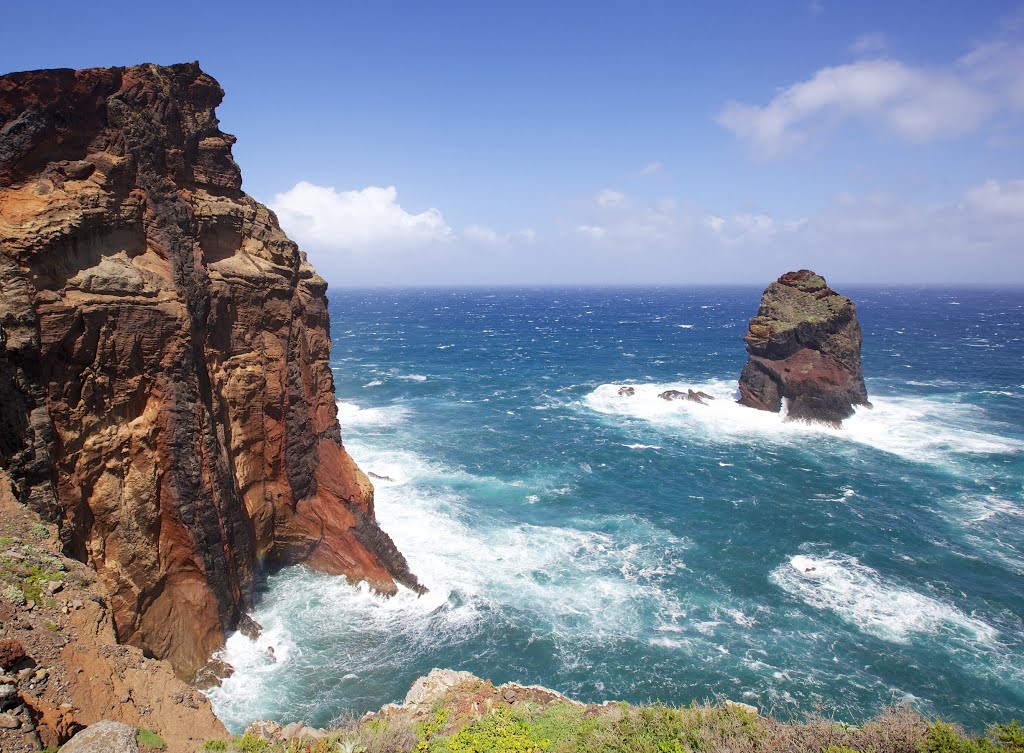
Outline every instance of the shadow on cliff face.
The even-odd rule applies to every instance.
[[[195,62],[183,65],[17,73],[0,77],[0,211],[11,228],[1,243],[0,358],[0,464],[14,476],[20,501],[59,525],[65,550],[95,567],[110,594],[118,639],[171,661],[181,675],[192,676],[252,605],[256,562],[300,563],[393,593],[396,582],[422,589],[395,545],[375,523],[372,486],[342,447],[330,367],[326,285],[280,228],[273,213],[241,192],[241,174],[230,153],[234,137],[220,132],[215,112],[224,92]]]

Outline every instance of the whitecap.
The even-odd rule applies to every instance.
[[[363,408],[354,403],[337,400],[338,418],[343,430],[349,427],[386,427],[393,426],[406,420],[411,411],[407,405],[394,405]]]
[[[1011,518],[1024,518],[1024,509],[1019,502],[1015,502],[995,495],[967,495],[955,500],[955,520],[965,520],[970,525],[976,525],[998,517]]]
[[[751,409],[738,404],[734,381],[712,380],[707,382],[630,384],[634,391],[632,396],[618,395],[621,384],[602,384],[584,397],[580,404],[588,409],[605,415],[643,420],[658,429],[692,434],[699,432],[705,440],[728,442],[748,442],[769,439],[782,442],[831,440],[856,443],[918,462],[947,465],[958,458],[995,453],[1019,453],[1024,451],[1024,442],[996,433],[997,428],[988,421],[984,410],[976,406],[917,396],[872,396],[874,409],[860,408],[837,430],[825,425],[785,420],[785,415]],[[657,395],[669,389],[685,391],[692,388],[715,397],[705,405],[685,400],[663,400]]]
[[[906,644],[916,635],[946,634],[968,642],[992,645],[998,634],[994,628],[979,619],[969,616],[953,605],[918,592],[907,586],[884,578],[875,570],[861,563],[856,557],[831,552],[825,555],[795,555],[771,572],[769,578],[774,584],[814,608],[831,611],[863,632],[891,642]]]

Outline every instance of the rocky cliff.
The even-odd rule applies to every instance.
[[[828,423],[837,426],[854,412],[854,405],[869,405],[861,368],[861,332],[854,303],[830,288],[822,277],[807,269],[784,274],[764,291],[757,315],[751,320],[745,339],[749,356],[739,380],[740,404],[778,413],[787,401],[787,418]]]
[[[325,283],[281,230],[273,213],[241,191],[241,174],[230,153],[234,138],[220,131],[214,110],[224,96],[220,86],[195,64],[18,73],[0,77],[0,467],[11,473],[19,500],[59,527],[63,551],[95,567],[110,595],[117,639],[171,662],[183,676],[200,667],[252,603],[254,572],[261,561],[307,564],[391,594],[399,583],[419,589],[402,556],[375,521],[372,486],[343,448],[334,399]]]

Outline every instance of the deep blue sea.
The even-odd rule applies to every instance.
[[[419,599],[407,591],[389,600],[297,566],[268,575],[255,616],[265,629],[258,643],[233,635],[224,654],[238,671],[212,694],[217,713],[236,731],[256,717],[324,724],[341,713],[358,714],[401,699],[413,680],[436,666],[466,670],[493,680],[543,684],[580,699],[669,702],[729,698],[784,717],[818,710],[855,723],[900,700],[978,731],[990,722],[1024,718],[1024,290],[840,287],[856,301],[864,333],[863,366],[873,410],[861,410],[839,430],[798,424],[736,405],[736,381],[746,357],[742,336],[760,300],[760,287],[646,289],[331,290],[334,377],[345,444],[363,469],[391,480],[376,480],[377,516],[431,592]],[[718,397],[708,406],[658,400],[658,391],[693,387]],[[617,396],[624,384],[635,385],[635,397]]]

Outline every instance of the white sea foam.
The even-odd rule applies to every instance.
[[[770,580],[789,593],[815,608],[831,611],[864,632],[892,642],[909,643],[914,635],[941,633],[958,637],[967,642],[992,647],[998,632],[985,622],[965,614],[955,606],[918,592],[907,586],[883,579],[878,572],[850,556],[831,552],[825,555],[797,555],[771,572]]]
[[[620,384],[603,384],[584,397],[582,404],[589,409],[606,415],[630,417],[646,421],[661,429],[706,434],[713,441],[762,441],[766,439],[789,442],[826,437],[837,441],[857,443],[919,462],[944,463],[970,455],[994,453],[1019,453],[1024,451],[1024,442],[1000,435],[977,406],[922,397],[894,396],[873,397],[874,409],[860,408],[836,430],[824,425],[784,420],[784,415],[747,408],[736,403],[735,382],[713,379],[709,382],[632,384],[633,396],[618,395]],[[702,391],[716,398],[704,405],[685,400],[664,400],[657,396],[670,388],[685,392],[688,388]]]
[[[980,524],[995,518],[1024,518],[1024,507],[1019,503],[993,495],[970,495],[958,499],[956,518],[963,519],[966,512],[966,521],[972,525]]]
[[[427,381],[427,376],[419,374],[395,374],[396,378],[408,381],[423,382]]]
[[[443,467],[409,450],[379,446],[357,436],[345,445],[362,468],[390,480],[375,480],[377,517],[430,592],[420,598],[403,588],[395,598],[382,599],[363,587],[352,587],[343,580],[293,567],[277,576],[283,579],[260,604],[254,616],[265,628],[257,643],[237,635],[231,637],[222,655],[237,671],[210,695],[220,716],[239,727],[256,715],[272,713],[273,688],[298,672],[316,672],[324,657],[299,648],[329,641],[337,653],[335,678],[348,674],[363,676],[398,662],[411,662],[429,646],[436,648],[463,642],[501,615],[529,614],[529,625],[560,646],[559,661],[568,664],[576,660],[581,642],[633,638],[653,625],[670,624],[686,612],[665,580],[686,566],[682,558],[688,543],[640,519],[627,517],[594,521],[611,527],[616,533],[557,525],[537,526],[495,516],[483,523],[470,509],[465,498],[452,489],[466,483],[523,485],[469,476],[464,470]],[[553,484],[551,489],[525,497],[530,503],[570,490]],[[273,645],[276,662],[266,652]]]
[[[390,427],[405,421],[411,412],[408,406],[402,405],[395,405],[366,408],[362,408],[353,403],[337,400],[338,418],[343,430],[350,427]]]

